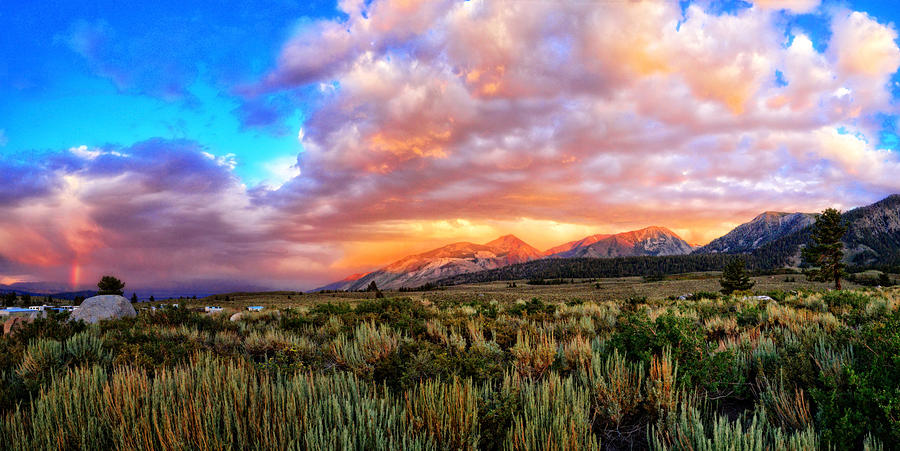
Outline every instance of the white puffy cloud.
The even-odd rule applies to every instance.
[[[818,52],[809,37],[797,31],[786,44],[784,25],[774,11],[809,12],[819,6],[815,1],[763,2],[731,14],[716,15],[695,4],[683,11],[670,2],[479,2],[378,1],[343,3],[348,20],[319,22],[288,41],[276,68],[262,83],[270,89],[312,84],[331,87],[303,127],[302,175],[277,193],[291,224],[307,224],[302,236],[319,236],[323,227],[350,235],[368,233],[388,221],[413,221],[460,217],[485,220],[519,217],[584,224],[605,223],[613,215],[622,227],[655,223],[685,230],[692,227],[698,240],[709,239],[737,219],[767,209],[818,209],[826,205],[861,205],[900,188],[887,177],[897,160],[893,153],[877,149],[869,117],[878,112],[890,112],[888,81],[899,63],[894,29],[861,12],[832,11],[833,34],[826,53]],[[830,135],[846,127],[870,138],[861,143]],[[864,173],[850,158],[871,164]],[[786,86],[775,78],[779,70]]]

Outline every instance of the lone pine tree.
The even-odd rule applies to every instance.
[[[803,249],[802,256],[804,262],[816,268],[809,273],[811,279],[825,281],[833,281],[837,290],[841,289],[841,280],[845,267],[842,261],[844,256],[842,239],[847,231],[847,227],[843,224],[841,212],[833,208],[828,208],[817,218],[812,230],[812,242]]]
[[[720,282],[722,287],[721,292],[726,295],[736,291],[750,290],[755,284],[751,281],[749,276],[745,270],[745,262],[741,259],[735,259],[725,266]]]

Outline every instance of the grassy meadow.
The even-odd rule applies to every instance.
[[[592,302],[617,301],[636,297],[656,300],[703,292],[718,292],[721,272],[703,272],[665,276],[660,280],[631,277],[588,279],[565,279],[567,283],[554,285],[530,285],[524,280],[454,285],[435,290],[400,292],[391,290],[383,290],[387,297],[402,297],[429,303],[457,302],[462,303],[478,300],[495,301],[504,304],[537,298],[544,302],[561,303],[576,301]],[[361,301],[375,299],[375,292],[304,292],[230,293],[198,299],[165,299],[150,303],[139,303],[136,307],[175,303],[190,308],[200,308],[213,305],[222,307],[229,312],[244,311],[246,307],[258,305],[278,309],[314,306],[323,303],[336,303],[345,302],[353,305]],[[822,291],[832,287],[829,283],[810,281],[800,274],[778,274],[752,277],[755,293],[764,294],[773,291]],[[843,281],[847,288],[864,288],[851,282]],[[871,277],[879,273],[873,271],[861,275]],[[515,287],[507,286],[515,281]]]
[[[139,316],[91,325],[66,321],[64,315],[41,319],[0,340],[0,448],[21,450],[82,449],[236,450],[407,449],[561,450],[580,449],[728,450],[893,449],[900,440],[900,288],[854,288],[835,293],[791,275],[757,277],[754,292],[721,297],[715,276],[694,274],[649,282],[638,279],[611,279],[564,285],[490,284],[454,287],[433,292],[387,293],[385,299],[366,299],[372,293],[272,294],[232,294],[223,299],[181,300],[182,308],[139,312]],[[190,309],[215,302],[232,311],[209,316]],[[229,313],[257,303],[270,308],[261,313],[246,313],[232,322]],[[751,296],[767,293],[772,299]]]

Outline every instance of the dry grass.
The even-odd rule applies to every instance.
[[[443,290],[418,292],[395,293],[389,290],[383,291],[389,296],[409,297],[427,303],[480,301],[506,303],[537,298],[545,302],[558,302],[562,303],[576,299],[601,306],[633,297],[646,297],[651,300],[691,293],[706,292],[717,292],[720,288],[718,281],[719,272],[685,274],[672,276],[661,281],[645,282],[639,277],[604,278],[594,281],[560,285],[529,285],[523,280],[517,281],[516,288],[507,288],[507,281],[451,286]],[[155,303],[177,303],[186,308],[202,308],[208,305],[224,306],[227,316],[236,312],[246,312],[246,306],[261,305],[269,309],[300,308],[325,303],[337,303],[344,302],[352,305],[364,300],[374,299],[375,293],[368,292],[308,293],[264,292],[260,293],[236,293],[194,300],[187,299],[159,300]],[[829,288],[829,284],[807,281],[802,275],[775,275],[754,277],[754,291],[761,293],[773,290],[783,290],[788,291],[801,289],[820,290]],[[458,313],[471,316],[473,311],[465,308]],[[847,283],[847,288],[855,288],[854,284]],[[221,296],[227,296],[230,300],[224,301]],[[792,278],[796,281],[785,281]]]

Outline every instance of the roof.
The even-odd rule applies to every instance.
[[[32,310],[27,308],[13,307],[8,307],[10,308],[3,309],[1,310],[6,311],[12,313],[16,313],[20,312],[27,313],[31,313],[34,311]]]

